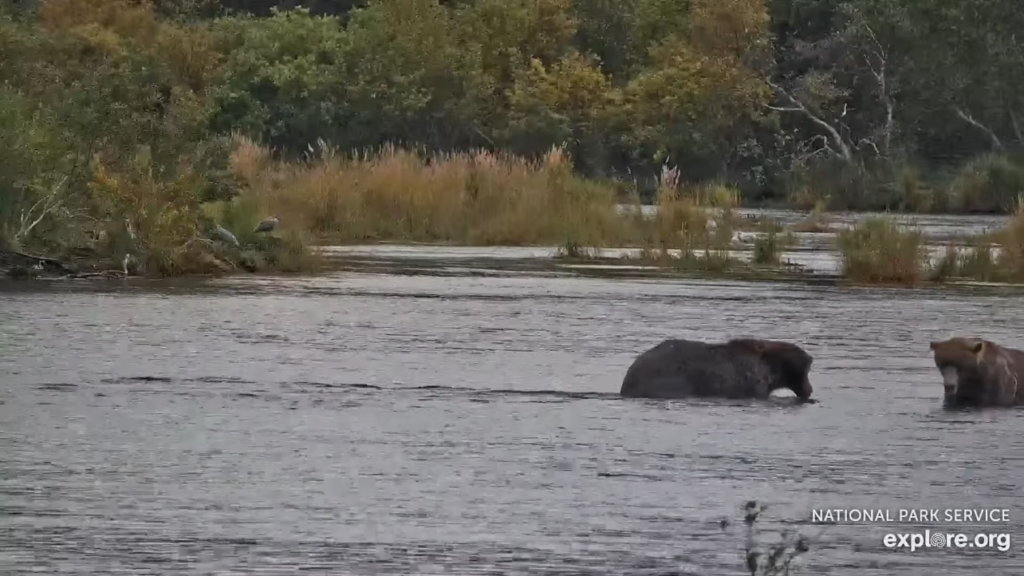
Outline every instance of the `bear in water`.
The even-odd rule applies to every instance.
[[[666,340],[638,356],[625,375],[620,392],[623,397],[646,398],[662,398],[716,397],[734,399],[766,399],[775,390],[782,388],[791,389],[801,400],[809,400],[813,390],[808,377],[813,358],[798,345],[785,342],[749,338],[751,339],[733,339],[724,343],[710,343],[680,339]]]
[[[1018,385],[1024,372],[1024,352],[1002,346],[987,340],[976,338],[954,337],[947,340],[930,342],[930,346],[936,366],[943,376],[944,394],[944,403],[949,406],[970,406],[975,407],[998,406],[1011,406],[1024,404],[1024,386]]]

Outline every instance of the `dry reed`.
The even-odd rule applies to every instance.
[[[273,160],[267,149],[241,137],[232,158],[233,171],[246,183],[246,191],[233,201],[231,225],[246,230],[267,214],[278,214],[284,228],[307,232],[322,242],[407,241],[492,245],[564,244],[572,242],[589,247],[627,239],[630,222],[617,214],[614,188],[576,177],[562,148],[552,148],[543,159],[532,161],[506,154],[485,152],[434,154],[426,157],[390,145],[344,158],[322,143],[313,158],[304,163],[289,163]]]

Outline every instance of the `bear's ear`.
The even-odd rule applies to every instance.
[[[979,355],[983,352],[985,345],[985,341],[981,341],[971,346],[971,350],[974,354]]]
[[[940,343],[936,341],[931,341],[929,345],[931,350],[933,351],[937,349]]]

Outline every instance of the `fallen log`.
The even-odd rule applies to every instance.
[[[0,249],[0,253],[16,257],[28,262],[39,263],[49,266],[67,274],[71,274],[76,272],[76,268],[72,265],[67,264],[58,259],[44,256],[33,255],[18,251],[9,249]]]

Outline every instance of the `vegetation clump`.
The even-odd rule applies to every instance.
[[[891,284],[916,284],[926,278],[930,263],[923,235],[917,230],[906,230],[890,219],[872,217],[847,230],[840,231],[837,235],[837,244],[841,257],[842,275],[854,281]]]
[[[406,241],[483,245],[576,244],[593,246],[627,240],[630,223],[618,214],[614,189],[609,186],[593,182],[572,173],[570,161],[561,148],[553,148],[538,161],[480,150],[466,153],[420,154],[391,145],[345,157],[324,144],[304,163],[292,163],[273,159],[268,149],[242,137],[231,159],[232,170],[244,184],[244,191],[226,203],[225,217],[235,227],[252,226],[259,216],[274,211],[293,227],[323,242]]]
[[[951,242],[933,269],[932,276],[934,281],[947,281],[951,279],[967,279],[985,282],[1024,283],[1024,203],[1018,202],[1017,207],[1006,227],[993,233],[970,239],[960,245]]]

